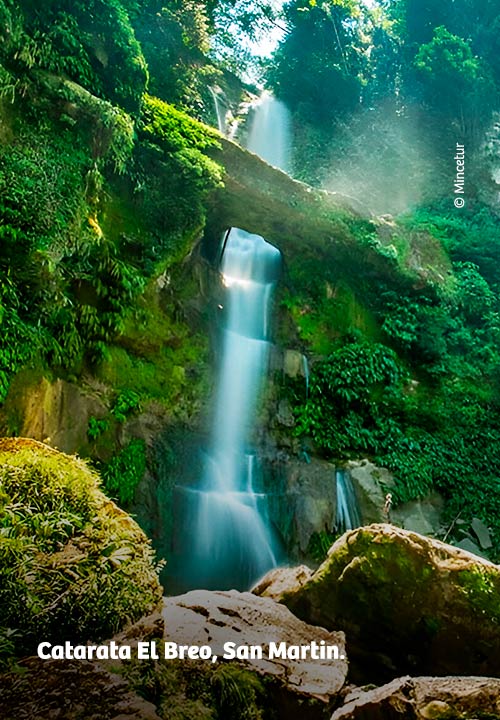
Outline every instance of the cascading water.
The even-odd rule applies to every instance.
[[[205,474],[200,488],[189,493],[193,496],[191,520],[192,545],[189,571],[191,583],[199,587],[224,589],[233,588],[246,589],[276,563],[276,549],[271,530],[266,518],[266,496],[256,491],[256,458],[247,448],[263,379],[265,375],[269,349],[269,306],[273,287],[279,275],[281,259],[279,251],[260,237],[232,227],[227,235],[221,268],[224,287],[222,358],[217,392],[212,445],[206,464]]]
[[[361,526],[361,520],[357,501],[354,489],[349,474],[341,470],[336,470],[336,493],[337,497],[336,518],[335,523],[336,527],[336,531],[341,533]]]
[[[249,133],[246,145],[247,149],[256,154],[271,165],[290,174],[291,166],[291,121],[290,114],[286,106],[269,92],[264,91],[255,105]]]
[[[302,359],[303,370],[305,382],[305,391],[306,401],[308,400],[309,394],[309,382],[310,376],[309,369],[309,365],[307,357],[304,353]]]
[[[227,130],[226,125],[226,115],[222,106],[221,100],[217,91],[210,86],[208,88],[211,94],[212,98],[214,102],[214,108],[216,113],[217,123],[218,129],[220,133],[225,135]]]

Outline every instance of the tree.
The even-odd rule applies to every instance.
[[[422,45],[416,56],[414,64],[421,82],[424,99],[432,111],[443,117],[449,118],[457,124],[463,137],[477,143],[491,116],[496,98],[496,90],[490,70],[480,59],[473,55],[470,43],[451,33],[445,27],[441,26],[435,29],[433,38],[429,43]]]
[[[277,94],[304,119],[326,125],[330,124],[337,118],[348,115],[359,105],[362,85],[361,75],[365,63],[363,42],[359,32],[361,13],[359,4],[350,0],[328,0],[322,3],[315,0],[293,0],[284,8],[288,31],[275,54],[269,76],[269,82]]]

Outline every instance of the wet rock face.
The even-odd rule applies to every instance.
[[[87,661],[54,660],[44,661],[34,658],[29,658],[21,663],[22,672],[15,672],[0,676],[0,717],[5,720],[160,720],[154,706],[129,690],[127,684],[124,680],[91,662]]]
[[[87,429],[90,417],[103,417],[107,411],[106,406],[95,391],[58,379],[51,382],[42,376],[35,381],[26,374],[26,378],[22,373],[12,384],[11,392],[0,415],[14,415],[16,419],[16,434],[45,442],[67,453],[81,452],[88,449]]]
[[[331,531],[335,522],[336,504],[336,491],[335,466],[325,461],[313,458],[308,463],[303,459],[284,458],[268,465],[268,482],[270,515],[271,519],[283,538],[289,555],[296,558],[306,558],[312,534],[326,530]]]
[[[386,492],[385,488],[393,485],[393,478],[391,473],[387,469],[377,467],[372,463],[366,460],[352,461],[348,463],[347,467],[356,495],[359,505],[360,513],[364,523],[366,524],[386,521],[384,510]]]
[[[327,559],[311,578],[298,589],[283,593],[282,600],[298,617],[307,622],[344,631],[347,637],[352,676],[355,682],[382,682],[403,673],[464,674],[498,675],[500,671],[500,567],[467,552],[432,539],[388,525],[378,524],[347,532],[332,546]]]
[[[334,713],[331,720],[442,720],[449,718],[466,718],[479,717],[500,718],[500,680],[491,678],[477,677],[444,677],[440,678],[420,677],[414,678],[404,677],[395,680],[384,686],[364,692],[359,690],[347,697],[345,705]]]
[[[282,605],[276,603],[270,599],[257,597],[249,593],[194,591],[184,595],[164,600],[163,616],[165,624],[165,640],[180,645],[209,645],[220,661],[225,653],[224,644],[233,643],[238,646],[263,648],[263,658],[243,658],[239,661],[244,667],[275,682],[276,692],[285,693],[288,702],[305,703],[316,700],[327,705],[343,687],[347,673],[347,662],[346,658],[337,660],[325,659],[271,657],[270,645],[284,643],[289,647],[309,645],[313,642],[330,646],[337,645],[340,654],[345,656],[344,635],[308,625],[295,617]]]

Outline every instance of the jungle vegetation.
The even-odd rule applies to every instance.
[[[447,497],[450,517],[479,517],[493,529],[495,558],[500,554],[500,412],[498,386],[500,375],[500,231],[495,174],[498,152],[500,68],[500,13],[494,0],[428,3],[424,0],[381,0],[369,6],[359,0],[291,0],[282,5],[265,0],[114,0],[66,1],[0,0],[0,401],[5,400],[15,374],[29,366],[76,381],[87,371],[115,384],[114,408],[123,393],[137,392],[138,403],[160,398],[181,414],[194,411],[206,355],[206,341],[191,330],[179,307],[191,286],[175,282],[180,263],[203,232],[213,191],[223,185],[223,168],[209,156],[221,139],[209,125],[214,123],[210,85],[249,91],[249,75],[267,84],[294,114],[294,176],[311,184],[351,194],[375,212],[397,214],[402,233],[429,233],[440,240],[453,265],[453,277],[439,288],[376,286],[366,277],[339,276],[335,268],[291,266],[281,306],[294,320],[300,345],[314,360],[309,398],[292,391],[300,438],[311,438],[318,452],[339,460],[367,455],[395,472],[399,500],[419,497],[435,487]],[[127,504],[145,460],[138,443],[116,452],[103,473],[110,493]],[[459,213],[453,206],[454,150],[458,142],[467,148],[467,204]],[[167,316],[146,307],[152,283],[160,276],[172,278]],[[270,58],[255,57],[250,48],[274,28],[281,28],[281,39]],[[88,440],[95,442],[120,420],[111,413],[108,426],[92,423]],[[121,489],[116,477],[128,453],[133,453],[132,474]]]

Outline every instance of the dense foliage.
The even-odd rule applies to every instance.
[[[338,334],[329,339],[330,355],[314,364],[307,401],[298,395],[298,434],[311,437],[317,448],[330,457],[346,459],[367,456],[393,471],[397,482],[395,496],[400,502],[420,497],[437,488],[446,498],[449,523],[458,515],[464,523],[477,516],[492,528],[495,558],[500,553],[499,495],[500,399],[497,388],[500,375],[500,307],[496,263],[490,262],[500,251],[497,217],[485,207],[477,207],[459,219],[439,206],[408,214],[403,220],[410,231],[428,231],[441,239],[454,261],[454,281],[438,293],[409,291],[403,295],[395,288],[365,285],[357,288],[358,303],[377,320],[380,329],[374,333],[362,316],[351,317],[352,326],[337,324]],[[320,322],[333,313],[325,303],[314,326],[301,325],[305,338],[325,345]],[[334,294],[331,304],[342,302],[342,294]]]
[[[478,517],[493,526],[496,553],[500,550],[498,498],[500,338],[499,218],[490,206],[495,196],[490,164],[499,147],[493,114],[498,110],[500,85],[499,14],[493,0],[377,2],[370,7],[359,0],[288,0],[281,11],[269,0],[95,0],[89,2],[0,0],[0,403],[5,399],[12,378],[23,366],[75,380],[89,372],[113,390],[106,417],[92,418],[87,435],[92,448],[101,459],[108,493],[129,504],[146,465],[143,440],[117,441],[122,424],[146,403],[162,403],[169,416],[187,422],[200,408],[207,340],[194,331],[183,311],[195,290],[180,266],[203,230],[213,191],[222,186],[223,169],[210,157],[221,137],[197,120],[212,117],[210,86],[243,85],[229,74],[258,64],[247,43],[280,26],[284,30],[274,56],[260,63],[260,72],[293,112],[296,177],[358,197],[369,208],[382,212],[404,210],[398,232],[414,237],[432,235],[441,242],[453,264],[453,279],[416,288],[396,277],[382,284],[365,275],[354,257],[351,266],[310,256],[289,262],[282,303],[305,350],[315,357],[309,397],[295,397],[299,435],[311,437],[318,451],[335,458],[369,456],[396,472],[398,499],[409,499],[436,487],[447,497],[450,516]],[[467,146],[467,205],[458,215],[452,205],[453,155],[457,141]],[[350,229],[361,247],[376,242],[372,223],[351,220]],[[382,257],[398,252],[396,233],[393,246],[378,249]]]
[[[63,0],[52,0],[43,4],[27,1],[18,4],[7,1],[2,3],[4,21],[0,29],[3,45],[0,59],[11,70],[20,73],[38,68],[69,77],[96,94],[120,105],[129,110],[137,110],[147,82],[147,67],[132,27],[126,5],[118,0],[94,0],[90,3],[74,2],[68,3]]]
[[[99,479],[83,461],[61,454],[35,442],[3,440],[0,450],[0,637],[12,637],[11,650],[21,653],[30,651],[43,638],[50,642],[108,637],[129,621],[153,610],[161,595],[149,542],[136,524],[109,502],[99,489]]]
[[[465,143],[470,162],[473,158],[477,168],[468,172],[468,195],[477,194],[485,184],[487,163],[482,149],[494,112],[499,108],[500,70],[497,48],[498,11],[492,3],[475,0],[465,3],[429,3],[424,0],[407,0],[376,3],[372,8],[357,0],[289,0],[284,7],[284,20],[287,28],[267,72],[268,83],[293,111],[296,141],[294,174],[309,182],[363,197],[376,212],[399,211],[414,203],[450,193],[450,163],[456,142]]]

